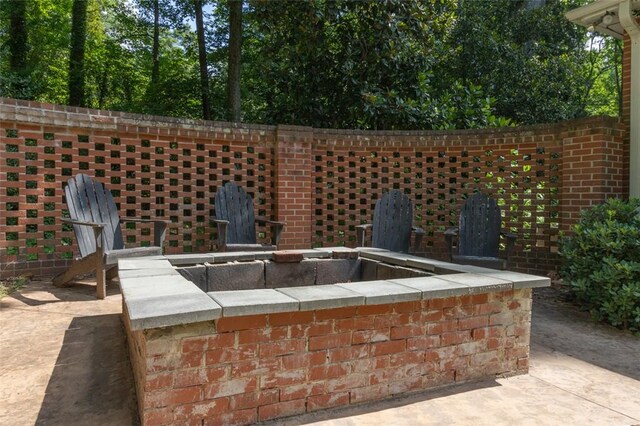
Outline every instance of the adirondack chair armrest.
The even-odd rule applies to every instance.
[[[133,218],[123,217],[125,218],[120,218],[121,222],[125,222],[144,223],[160,223],[169,224],[172,222],[168,220],[158,219],[147,219]]]
[[[357,225],[355,226],[357,234],[357,246],[360,247],[364,247],[365,245],[365,236],[366,230],[372,227],[374,225],[370,224],[360,224],[362,225]]]
[[[217,227],[217,247],[219,251],[226,251],[226,238],[227,228],[229,224],[228,220],[217,219],[213,219],[213,221]]]
[[[459,228],[457,227],[451,227],[446,229],[444,233],[445,237],[445,240],[448,247],[449,259],[451,262],[453,259],[453,243],[454,237],[457,237],[459,233]]]
[[[459,230],[459,228],[457,227],[449,227],[451,228],[447,228],[444,232],[445,236],[452,236],[450,237],[458,236]]]
[[[87,226],[89,226],[93,228],[103,228],[107,225],[103,223],[101,223],[89,222],[70,219],[62,219],[62,222],[74,225]]]
[[[261,224],[265,223],[271,225],[272,229],[272,245],[277,246],[279,241],[281,237],[281,234],[286,224],[285,222],[275,221],[260,217],[255,218],[255,222]]]
[[[66,218],[62,218],[62,222],[67,223],[72,225],[87,226],[92,228],[94,235],[96,243],[96,252],[101,259],[104,245],[103,236],[103,231],[106,225],[105,223],[98,223],[94,222],[80,221]]]
[[[131,218],[125,217],[120,219],[121,222],[144,223],[153,223],[154,227],[154,245],[158,247],[162,247],[166,236],[166,231],[167,225],[172,222],[167,220],[161,219],[151,219]]]
[[[510,255],[512,252],[515,245],[515,242],[517,238],[517,235],[513,233],[507,232],[502,232],[500,233],[502,237],[506,238],[506,258],[509,259]]]

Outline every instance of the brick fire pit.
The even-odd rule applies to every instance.
[[[374,249],[347,250],[338,248],[288,252],[244,253],[217,253],[202,255],[179,255],[121,260],[119,264],[124,316],[137,392],[140,417],[144,425],[199,423],[245,424],[380,399],[396,395],[500,375],[527,373],[531,309],[531,287],[549,286],[549,279],[525,274],[460,265]]]

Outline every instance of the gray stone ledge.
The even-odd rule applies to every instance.
[[[228,317],[263,314],[297,311],[299,310],[299,301],[273,289],[256,289],[254,290],[243,290],[225,291],[209,292],[206,294],[222,307],[222,312],[223,316]]]
[[[157,276],[151,278],[147,277],[140,277],[128,278],[120,277],[120,284],[123,297],[127,302],[132,302],[140,299],[165,296],[178,296],[182,294],[196,294],[201,291],[199,288],[179,274],[175,275]]]
[[[469,294],[475,294],[492,292],[509,290],[513,289],[513,284],[512,282],[489,275],[482,275],[471,273],[460,273],[456,274],[440,275],[439,278],[461,285],[466,285],[469,289]]]
[[[431,277],[422,277],[399,279],[393,279],[389,281],[418,290],[422,292],[422,299],[432,299],[466,295],[470,294],[470,288],[466,285],[446,280],[440,277],[433,276]]]
[[[497,271],[493,269],[472,265],[455,264],[451,263],[443,262],[439,265],[434,265],[436,274],[440,274],[447,275],[445,274],[466,273],[487,273]]]
[[[389,250],[380,248],[368,247],[357,247],[354,249],[358,251],[361,253],[391,253]]]
[[[171,266],[171,264],[164,255],[159,255],[157,256],[131,257],[120,259],[118,259],[118,269],[135,269],[152,268],[156,268],[162,266]]]
[[[375,249],[363,248],[360,252],[362,257],[419,269],[433,269],[437,272],[447,271],[448,274],[426,277],[369,281],[304,287],[209,292],[205,293],[177,272],[172,264],[197,264],[202,260],[237,261],[259,258],[268,259],[272,252],[230,253],[219,253],[161,256],[121,259],[119,263],[119,273],[124,305],[129,313],[133,330],[170,326],[217,319],[222,316],[237,316],[322,309],[349,306],[382,304],[474,294],[525,288],[550,286],[549,278],[508,271],[499,271],[467,265],[456,265],[445,262]],[[330,257],[333,249],[306,250],[307,258]]]
[[[172,274],[145,276],[130,276],[134,274],[164,270],[168,261],[160,258],[144,259],[123,259],[119,261],[119,271],[120,285],[124,304],[128,310],[132,329],[136,330],[141,329],[171,326],[216,319],[220,317],[222,309],[194,284],[187,280],[174,270]],[[157,270],[152,269],[155,265],[161,265]],[[132,269],[138,265],[141,269]]]
[[[151,297],[134,301],[125,302],[127,307],[132,330],[138,330],[172,326],[214,320],[220,318],[223,309],[203,292],[198,293],[180,295],[180,297],[168,296]]]
[[[166,255],[166,259],[174,266],[193,265],[208,263],[213,262],[214,257],[214,253],[209,253],[205,254],[184,254]]]
[[[118,274],[120,279],[129,278],[148,277],[165,276],[169,276],[179,274],[174,267],[166,267],[161,267],[156,268],[136,269],[119,269]]]
[[[550,278],[508,271],[492,271],[487,273],[479,273],[481,274],[500,279],[511,281],[514,289],[545,287],[550,287]]]
[[[406,260],[405,266],[424,270],[430,272],[435,272],[435,267],[430,259],[417,257],[418,256],[408,256]]]
[[[364,296],[366,305],[384,304],[420,300],[422,296],[422,291],[412,288],[390,281],[379,280],[377,281],[369,281],[361,282],[336,284],[336,286],[342,287]]]
[[[393,265],[421,269],[428,272],[432,272],[435,271],[434,261],[430,259],[402,253],[396,253],[385,250],[378,249],[362,248],[360,251],[360,257],[380,261]]]
[[[336,285],[317,285],[312,286],[285,288],[278,288],[276,290],[290,297],[299,301],[299,310],[302,311],[328,309],[359,305],[365,304],[365,296],[352,291],[349,289]]]
[[[165,256],[147,256],[143,257],[131,258],[118,259],[118,271],[127,270],[157,269],[160,268],[172,268],[171,263],[167,260]]]
[[[215,253],[213,257],[213,261],[210,263],[223,263],[237,261],[251,261],[256,260],[256,252],[225,252],[221,253]]]

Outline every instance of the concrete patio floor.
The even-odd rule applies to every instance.
[[[552,425],[557,424],[640,425],[640,338],[591,322],[585,314],[559,301],[554,289],[535,289],[534,294],[530,374],[467,384],[362,406],[316,413],[269,423],[288,425],[310,424],[323,425],[508,425]],[[95,286],[89,282],[64,289],[55,288],[47,281],[34,281],[19,292],[0,301],[0,425],[123,425],[138,424],[135,396],[123,329],[120,321],[121,297],[116,285],[108,286],[108,297],[101,301],[95,299]]]

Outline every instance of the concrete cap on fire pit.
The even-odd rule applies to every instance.
[[[276,290],[299,301],[301,311],[312,310],[328,309],[359,305],[363,305],[366,297],[349,289],[335,285],[317,285],[313,286],[282,288]]]
[[[394,303],[420,300],[422,296],[422,292],[418,290],[389,281],[381,280],[371,281],[337,284],[336,286],[342,287],[365,296],[365,304],[368,305]]]
[[[299,301],[273,289],[254,289],[252,290],[243,290],[221,291],[208,292],[207,295],[220,305],[223,310],[223,316],[227,317],[248,315],[265,314],[284,312],[297,311],[299,307]]]

